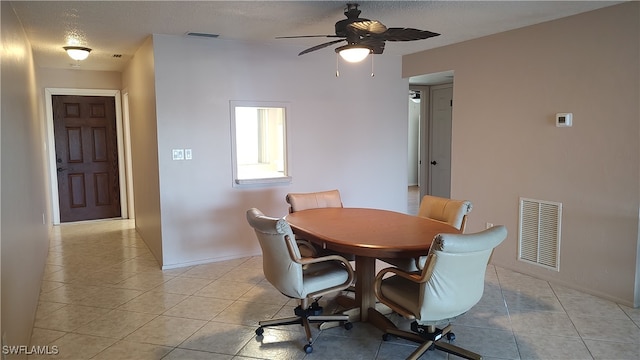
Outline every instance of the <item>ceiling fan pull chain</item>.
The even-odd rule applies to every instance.
[[[336,55],[336,77],[339,77],[339,57],[337,52]]]
[[[375,76],[374,71],[374,59],[373,61],[374,56],[375,55],[371,54],[371,77],[374,77]]]

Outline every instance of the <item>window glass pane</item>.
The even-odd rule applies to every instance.
[[[255,105],[248,103],[242,103],[232,102],[232,113],[234,136],[234,180],[236,184],[241,184],[245,181],[256,182],[251,180],[265,179],[270,180],[279,179],[288,181],[286,143],[286,106],[266,104]]]

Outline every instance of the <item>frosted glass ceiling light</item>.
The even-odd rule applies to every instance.
[[[363,47],[356,45],[348,45],[341,47],[337,48],[336,50],[345,61],[353,63],[356,63],[364,60],[371,52],[370,48]]]
[[[72,59],[79,61],[86,59],[89,55],[92,49],[86,47],[76,46],[65,46],[64,49]]]

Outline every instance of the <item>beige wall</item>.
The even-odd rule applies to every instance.
[[[487,222],[506,225],[509,230],[508,240],[496,251],[492,261],[498,265],[589,292],[629,305],[640,305],[634,294],[638,272],[638,227],[640,156],[639,66],[640,18],[639,3],[633,2],[403,57],[403,77],[449,70],[455,70],[452,153],[452,197],[471,199],[475,204],[467,226],[470,231],[482,230]],[[518,215],[519,197],[561,202],[563,207],[560,272],[555,272],[517,261]],[[570,128],[555,128],[554,119],[557,112],[573,112],[575,124]]]
[[[94,89],[119,90],[122,88],[120,72],[108,71],[72,70],[44,68],[38,68],[37,73],[38,83],[40,88],[59,88],[82,89]]]
[[[375,77],[371,77],[371,64],[367,61],[357,65],[341,62],[340,77],[335,76],[335,53],[320,51],[300,57],[295,55],[303,49],[285,45],[249,44],[230,40],[189,38],[183,36],[153,35],[157,124],[157,161],[159,169],[163,267],[174,267],[255,255],[261,253],[255,235],[246,222],[246,210],[254,206],[273,216],[287,215],[286,193],[340,188],[346,206],[374,207],[406,212],[407,186],[408,80],[401,77],[401,57],[383,56],[375,59]],[[289,164],[293,179],[292,184],[234,187],[232,178],[230,100],[288,102]],[[171,149],[193,149],[193,160],[175,162],[171,158]],[[140,223],[139,188],[136,184],[136,221]],[[140,166],[134,157],[134,168]],[[140,181],[136,171],[134,181]]]
[[[128,93],[129,105],[129,117],[131,140],[131,150],[136,221],[136,228],[156,258],[162,265],[163,251],[162,245],[161,224],[158,155],[157,124],[156,119],[155,70],[152,39],[150,36],[136,52],[123,75],[123,95]]]
[[[30,44],[10,4],[2,0],[1,7],[1,93],[1,182],[2,186],[1,203],[1,237],[2,241],[1,268],[1,334],[7,345],[28,345],[37,305],[39,292],[48,249],[48,232],[51,222],[42,223],[47,211],[47,198],[45,168],[44,129],[37,103],[38,95],[35,78],[35,71]]]

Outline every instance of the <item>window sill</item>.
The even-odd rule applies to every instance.
[[[291,183],[293,177],[289,176],[284,177],[268,178],[246,179],[235,179],[235,184],[240,185],[251,185],[266,184],[264,185],[272,184]]]

